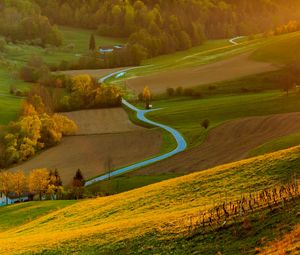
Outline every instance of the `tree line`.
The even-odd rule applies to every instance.
[[[100,35],[119,37],[128,37],[130,46],[149,57],[186,49],[192,46],[201,44],[206,38],[223,38],[238,35],[249,35],[267,31],[299,17],[300,7],[299,1],[293,0],[255,0],[251,1],[245,0],[192,0],[188,1],[172,0],[156,0],[152,1],[146,0],[57,0],[35,0],[42,10],[42,14],[48,17],[53,23],[84,28],[96,29]]]
[[[0,190],[6,197],[6,204],[8,204],[8,199],[10,194],[14,195],[21,201],[21,196],[27,196],[28,200],[32,200],[36,196],[39,200],[46,199],[54,200],[63,199],[78,199],[82,198],[84,192],[84,188],[85,182],[83,175],[80,169],[77,170],[73,178],[71,183],[67,187],[67,189],[65,189],[59,173],[57,169],[53,171],[45,168],[41,168],[39,169],[35,169],[30,172],[28,176],[25,175],[24,171],[20,170],[14,172],[12,171],[0,171]]]

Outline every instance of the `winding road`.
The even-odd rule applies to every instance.
[[[177,147],[173,150],[165,154],[139,162],[129,166],[121,168],[106,174],[93,178],[86,182],[85,186],[88,186],[96,182],[107,179],[111,177],[119,175],[155,163],[164,159],[166,159],[183,151],[187,148],[187,144],[185,140],[181,134],[176,130],[170,127],[150,120],[145,117],[145,114],[160,109],[145,110],[141,110],[132,105],[124,99],[122,99],[122,104],[126,107],[136,112],[137,114],[137,118],[143,122],[159,127],[165,130],[171,134],[175,139],[177,143]],[[127,71],[147,67],[145,66],[138,67],[132,67],[117,71],[109,74],[99,79],[99,83],[103,83],[108,79],[114,77],[119,78],[125,75]],[[235,41],[242,38],[245,36],[239,36],[229,40],[230,44],[238,45],[239,43]]]
[[[187,146],[186,142],[182,135],[176,130],[170,127],[150,120],[145,117],[145,114],[154,111],[158,110],[160,109],[142,110],[137,108],[128,102],[124,99],[122,99],[122,104],[126,107],[136,112],[137,114],[137,118],[143,122],[159,127],[165,130],[171,134],[175,139],[177,143],[177,147],[173,150],[165,154],[139,162],[129,166],[121,168],[111,172],[89,180],[85,184],[85,186],[89,186],[94,183],[103,180],[108,179],[111,177],[126,173],[130,171],[135,170],[141,167],[147,166],[154,163],[170,157],[181,152],[185,150]],[[138,68],[143,68],[141,67],[132,67],[134,68],[129,68],[112,73],[105,76],[99,79],[99,82],[102,83],[109,78],[114,77],[119,77],[125,75],[126,71]]]
[[[234,38],[233,38],[229,40],[230,43],[234,45],[238,45],[240,43],[236,42],[236,40],[244,38],[246,36],[239,36]]]

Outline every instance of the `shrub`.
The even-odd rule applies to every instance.
[[[203,96],[203,93],[199,91],[195,92],[194,91],[193,97],[200,98],[204,97]]]
[[[9,93],[12,95],[15,95],[17,89],[15,85],[10,85]]]
[[[206,119],[202,121],[201,125],[204,129],[208,129],[209,125],[210,125],[210,121],[207,119]]]
[[[4,39],[0,39],[0,52],[3,52],[5,49],[6,45],[6,41]]]
[[[175,95],[175,89],[173,88],[167,88],[166,93],[167,91],[167,95],[171,97]]]
[[[186,96],[193,96],[195,92],[194,89],[190,88],[187,88],[183,90],[183,95]]]
[[[183,88],[181,87],[177,87],[176,90],[177,91],[175,91],[177,96],[181,96],[183,92]]]
[[[33,56],[28,60],[27,64],[20,69],[19,74],[20,78],[27,82],[36,82],[40,79],[50,76],[50,71],[48,67],[39,56]]]

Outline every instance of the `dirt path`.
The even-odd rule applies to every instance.
[[[156,174],[170,172],[183,173],[187,173],[207,169],[215,166],[240,160],[246,157],[248,152],[260,145],[274,139],[300,131],[300,113],[291,113],[287,114],[283,114],[259,117],[253,117],[230,121],[212,130],[209,134],[206,140],[202,145],[184,152],[173,157],[160,162],[156,164],[145,168],[134,173],[138,175],[143,174]]]
[[[249,58],[250,53],[246,53],[218,62],[198,67],[179,70],[174,70],[146,76],[126,80],[126,85],[138,93],[142,91],[145,86],[149,86],[152,92],[157,93],[165,92],[166,88],[171,87],[175,88],[179,86],[183,87],[183,88],[196,86],[211,83],[227,80],[236,79],[245,76],[275,70],[278,68],[272,64],[254,61]]]

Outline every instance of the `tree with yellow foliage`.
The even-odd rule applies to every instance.
[[[41,200],[44,193],[45,194],[47,192],[49,183],[50,183],[49,172],[47,169],[43,168],[41,169],[36,169],[31,171],[29,177],[29,191],[34,194],[38,194],[39,195],[39,199]]]
[[[143,93],[143,97],[145,104],[146,109],[149,109],[150,107],[151,94],[150,90],[148,86],[147,86],[145,87],[144,88]]]
[[[8,196],[9,194],[12,190],[12,173],[8,171],[1,171],[0,174],[0,190],[6,197],[6,204],[8,204]]]
[[[37,111],[35,109],[32,104],[28,103],[27,101],[23,101],[21,108],[21,115],[24,116],[28,116],[37,115]]]
[[[20,201],[21,195],[27,190],[28,182],[26,177],[23,171],[19,170],[15,172],[13,172],[11,173],[12,185],[13,192],[19,197],[19,201]]]

